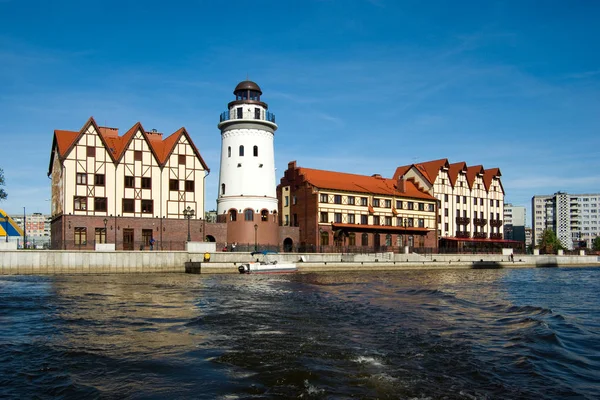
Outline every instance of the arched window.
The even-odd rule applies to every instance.
[[[261,221],[265,222],[268,221],[268,210],[262,210],[261,213]]]
[[[244,147],[245,146],[241,145],[239,147],[239,156],[242,157],[244,156]]]
[[[386,246],[391,246],[392,244],[392,236],[391,234],[387,234],[386,237]]]
[[[253,155],[254,157],[258,157],[258,146],[255,145],[253,148]]]
[[[228,157],[231,157],[231,148],[229,145],[228,150]]]
[[[237,211],[233,209],[232,208],[229,212],[230,221],[236,221],[237,219]]]
[[[244,212],[245,217],[245,221],[253,221],[254,219],[254,211],[251,209],[246,209]]]
[[[329,245],[329,236],[328,232],[321,232],[320,240],[320,244],[323,246],[325,246]]]
[[[368,235],[367,233],[363,233],[362,236],[362,241],[361,245],[364,246],[368,246]]]
[[[221,185],[221,194],[224,195],[225,193],[225,185],[223,182]]]
[[[355,233],[349,233],[348,238],[348,245],[351,246],[355,246],[356,244],[356,237]]]

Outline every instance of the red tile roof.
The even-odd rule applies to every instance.
[[[397,180],[384,178],[377,176],[370,176],[345,173],[313,169],[298,167],[298,174],[303,175],[305,180],[312,185],[321,189],[329,189],[349,192],[368,193],[383,195],[408,197],[431,200],[435,200],[434,197],[418,189],[412,180],[406,180],[405,191],[401,192],[397,186]]]
[[[483,167],[480,165],[476,165],[478,166],[472,166],[468,167],[466,172],[467,182],[469,186],[470,189],[473,189],[475,179],[478,175],[482,176],[484,171]]]
[[[118,136],[118,128],[98,127],[93,117],[90,118],[78,132],[74,131],[54,130],[53,148],[52,153],[57,149],[59,158],[62,159],[66,158],[75,144],[82,135],[86,132],[90,125],[98,132],[100,137],[113,161],[113,162],[118,163],[124,154],[136,132],[140,131],[146,140],[150,149],[154,155],[157,162],[161,167],[165,165],[176,144],[182,135],[186,137],[193,150],[200,161],[204,169],[209,170],[207,166],[186,130],[182,127],[164,140],[162,140],[162,135],[152,132],[146,132],[139,121],[122,136]],[[50,175],[53,161],[53,155],[50,161],[50,165],[48,175]]]
[[[460,172],[466,172],[467,167],[465,162],[459,162],[457,163],[449,164],[448,170],[448,174],[451,185],[453,186],[455,185],[457,181],[458,175]]]

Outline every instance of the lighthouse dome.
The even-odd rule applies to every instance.
[[[262,94],[262,92],[259,86],[254,82],[249,80],[246,80],[239,83],[234,90],[234,94],[237,94],[238,91],[245,91],[247,90],[256,91]]]

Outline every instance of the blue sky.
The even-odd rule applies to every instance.
[[[54,1],[0,0],[0,166],[4,171],[8,199],[0,204],[9,213],[36,212],[49,213],[50,180],[46,177],[54,129],[78,130],[91,115],[101,125],[118,127],[122,134],[139,120],[145,127],[169,134],[185,126],[212,171],[207,179],[206,210],[216,208],[220,148],[219,115],[233,98],[232,89],[247,76],[259,84],[279,126],[275,139],[277,181],[292,159],[305,167],[390,177],[398,165],[441,158],[501,169],[507,202],[529,207],[532,196],[561,190],[576,193],[600,193],[600,23],[600,1],[410,1],[382,0],[228,1]]]

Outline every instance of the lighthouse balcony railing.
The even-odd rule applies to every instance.
[[[275,123],[275,114],[268,111],[263,110],[259,110],[249,111],[245,111],[239,112],[238,110],[228,111],[224,111],[220,116],[220,122],[228,121],[233,120],[261,120],[270,122]]]

